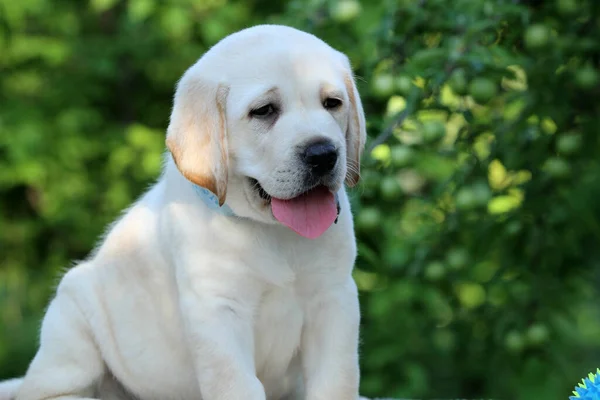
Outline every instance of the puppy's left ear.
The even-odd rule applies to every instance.
[[[346,59],[348,70],[344,78],[344,80],[350,103],[350,118],[346,134],[347,160],[347,173],[345,181],[348,186],[352,187],[356,185],[360,178],[360,168],[361,158],[367,137],[365,116],[359,93],[356,86],[350,67],[350,62]]]
[[[166,143],[180,172],[190,181],[213,192],[218,198],[221,206],[225,203],[228,175],[228,153],[225,111],[226,98],[230,89],[226,86],[209,82],[198,76],[198,71],[188,70],[177,85],[173,109],[167,133]]]

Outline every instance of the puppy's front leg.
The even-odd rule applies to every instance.
[[[105,365],[89,324],[87,314],[76,294],[80,289],[77,281],[72,273],[67,273],[58,288],[55,298],[51,301],[43,320],[40,337],[40,347],[29,367],[16,398],[18,400],[82,400],[91,398],[97,395],[97,389],[105,374]]]
[[[178,282],[182,314],[203,400],[265,400],[266,396],[263,386],[256,376],[254,360],[253,311],[259,296],[249,278],[240,276],[235,266],[219,265],[211,265],[209,272],[206,267],[182,269],[178,274]]]
[[[357,400],[359,385],[358,342],[360,315],[356,285],[350,277],[343,285],[332,288],[324,288],[321,293],[314,296],[307,310],[307,319],[302,344],[302,356],[307,396],[305,400]]]

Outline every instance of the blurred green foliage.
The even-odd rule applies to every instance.
[[[107,225],[151,183],[158,174],[174,84],[188,66],[224,35],[255,23],[285,23],[314,33],[349,55],[355,67],[368,118],[369,140],[361,186],[352,191],[360,253],[355,276],[360,288],[363,313],[362,344],[362,393],[372,396],[422,397],[492,397],[510,399],[565,399],[579,379],[600,365],[600,312],[597,289],[600,283],[600,85],[600,2],[593,0],[454,0],[292,1],[288,2],[207,0],[0,0],[0,378],[22,374],[36,349],[38,323],[61,271],[87,255]]]

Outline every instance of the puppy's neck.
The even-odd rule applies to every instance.
[[[176,192],[181,187],[185,192],[190,193],[187,189],[188,185],[192,188],[196,198],[198,198],[211,210],[219,214],[226,216],[237,216],[227,204],[220,207],[218,197],[213,192],[201,186],[195,184],[183,176],[177,167],[171,153],[167,151],[164,155],[164,168],[161,175],[169,187],[167,191],[175,190]],[[171,189],[170,185],[175,185]],[[171,179],[165,179],[169,177]]]

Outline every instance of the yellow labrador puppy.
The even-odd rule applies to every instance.
[[[100,398],[104,399],[179,400],[357,400],[359,381],[358,353],[359,313],[357,290],[351,276],[356,250],[352,216],[343,181],[352,186],[359,180],[359,163],[366,136],[363,110],[347,57],[314,36],[288,27],[263,24],[232,34],[213,47],[185,73],[178,84],[166,140],[169,151],[160,180],[113,225],[91,257],[68,271],[61,281],[42,323],[40,347],[23,380],[5,383],[0,391],[6,399],[33,400]]]

